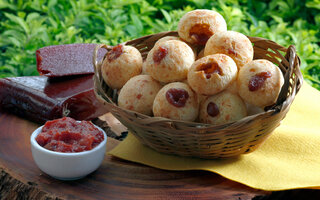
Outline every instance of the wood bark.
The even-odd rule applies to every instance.
[[[60,181],[53,178],[40,171],[34,162],[31,154],[29,138],[31,134],[39,125],[10,114],[0,112],[0,199],[18,200],[23,199],[57,200],[74,199],[90,200],[101,199],[203,199],[240,200],[251,199],[259,200],[280,199],[295,199],[299,198],[308,199],[320,199],[320,190],[292,190],[276,192],[271,192],[256,190],[224,178],[216,174],[204,171],[168,171],[153,168],[139,164],[118,159],[106,154],[105,159],[99,169],[81,180],[73,181]],[[109,114],[96,121],[94,121],[105,128],[111,137],[108,139],[107,152],[115,147],[120,141],[112,138],[124,138],[123,133],[127,131],[120,123]]]

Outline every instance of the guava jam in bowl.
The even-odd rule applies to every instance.
[[[106,147],[107,138],[106,134],[102,129],[87,121],[77,121],[68,117],[67,117],[46,122],[45,124],[34,131],[31,136],[31,149],[33,158],[40,169],[47,174],[55,178],[62,180],[74,180],[82,178],[94,171],[100,166],[104,158]]]

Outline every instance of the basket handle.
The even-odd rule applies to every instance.
[[[279,98],[277,99],[276,106],[281,105],[287,98],[290,85],[292,88],[291,95],[294,99],[295,94],[300,90],[303,81],[303,77],[299,67],[301,63],[300,59],[297,55],[296,53],[296,49],[294,45],[290,45],[287,50],[285,57],[288,60],[289,66],[284,76],[285,81],[281,90],[279,94]],[[294,80],[291,84],[290,80],[292,79]],[[295,74],[295,76],[292,75]]]
[[[101,98],[110,103],[113,105],[116,105],[105,93],[104,89],[102,87],[102,83],[104,80],[102,76],[101,68],[104,58],[103,57],[102,61],[98,61],[98,53],[99,49],[103,48],[107,50],[108,51],[113,48],[110,46],[108,46],[104,44],[97,44],[95,48],[93,54],[93,58],[94,72],[94,91],[97,97]]]
[[[99,63],[98,58],[98,53],[99,49],[104,48],[108,51],[111,48],[104,44],[100,44],[96,45],[96,46],[93,53],[93,60],[94,70],[95,74],[98,74],[100,79],[101,75],[101,73],[100,69],[102,62],[101,60]]]

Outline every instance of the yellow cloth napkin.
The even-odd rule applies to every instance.
[[[310,86],[305,82],[300,91],[296,97],[286,117],[281,124],[264,143],[255,151],[251,153],[242,155],[235,159],[221,160],[210,160],[182,157],[169,155],[157,152],[140,143],[133,135],[129,134],[128,137],[109,153],[114,156],[127,160],[166,170],[207,170],[221,175],[232,180],[249,186],[253,188],[272,191],[299,188],[320,187],[320,92]]]

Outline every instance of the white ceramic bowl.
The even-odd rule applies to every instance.
[[[31,136],[31,149],[33,158],[38,167],[44,172],[49,175],[57,179],[64,180],[74,180],[82,178],[94,171],[100,166],[104,158],[106,150],[107,136],[105,132],[100,128],[95,126],[104,133],[104,140],[97,146],[91,150],[87,151],[72,153],[64,153],[48,150],[39,145],[35,139],[41,131],[43,126],[41,126],[34,131]]]

